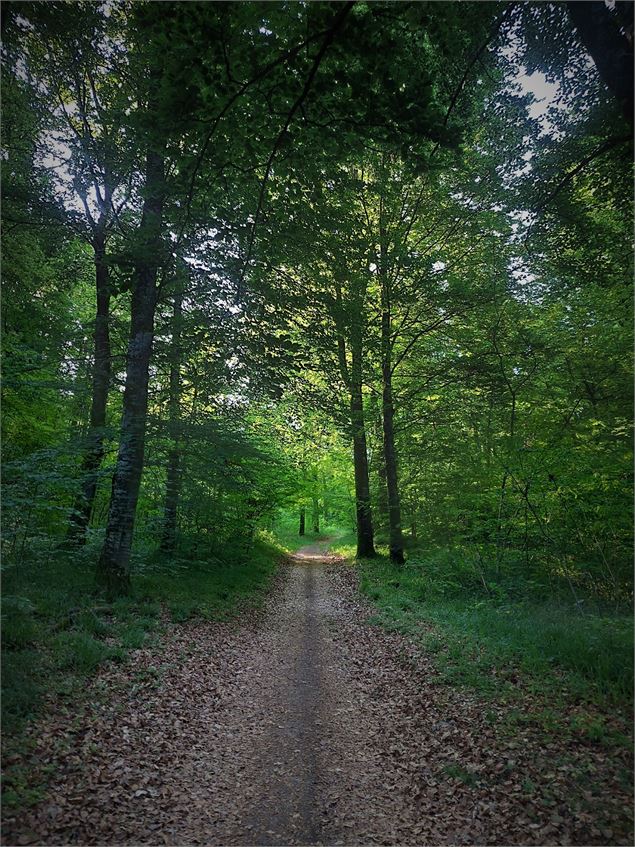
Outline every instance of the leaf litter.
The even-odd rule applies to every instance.
[[[548,736],[528,722],[511,735],[503,730],[507,706],[480,699],[476,693],[443,685],[426,654],[404,636],[371,623],[372,609],[359,595],[354,570],[309,548],[283,567],[263,610],[246,610],[238,620],[223,622],[192,621],[169,628],[158,647],[136,650],[127,665],[101,669],[81,705],[56,702],[45,717],[32,725],[22,764],[35,773],[46,770],[50,776],[45,798],[32,807],[4,817],[4,844],[271,844],[563,844],[633,844],[630,774],[633,769],[629,750],[610,750],[587,738]]]

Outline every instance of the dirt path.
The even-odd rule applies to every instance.
[[[34,757],[54,767],[48,800],[7,823],[4,844],[208,844],[212,845],[357,844],[583,844],[630,843],[627,818],[628,789],[619,783],[620,762],[609,763],[601,748],[577,743],[563,752],[523,730],[512,739],[503,740],[481,702],[442,685],[415,648],[399,636],[368,624],[368,608],[357,598],[351,569],[325,558],[320,544],[300,550],[282,573],[263,613],[234,624],[192,624],[172,629],[163,646],[160,664],[152,651],[138,651],[133,664],[138,681],[131,691],[128,678],[120,696],[98,701],[71,722],[69,715],[57,714],[36,729]],[[126,671],[104,672],[98,684],[116,690]],[[572,778],[583,766],[588,768],[596,789]]]
[[[239,721],[218,724],[215,741],[223,752],[223,770],[229,777],[226,790],[232,802],[206,832],[210,843],[279,845],[284,844],[330,844],[357,841],[395,841],[400,818],[413,826],[418,822],[414,808],[407,817],[402,795],[395,794],[378,748],[374,759],[365,742],[365,697],[349,684],[345,643],[340,640],[342,619],[351,614],[329,577],[323,542],[300,549],[291,562],[281,591],[270,605],[259,628],[251,634],[245,670],[226,711],[240,716]],[[177,843],[201,841],[199,820],[177,835]]]

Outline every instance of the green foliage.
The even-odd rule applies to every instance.
[[[42,683],[43,657],[35,650],[17,650],[11,652],[7,650],[2,657],[2,696],[3,724],[6,732],[12,732],[24,719],[32,716],[38,707],[45,690]]]
[[[140,621],[139,624],[135,624],[129,625],[123,628],[120,635],[120,641],[123,648],[131,650],[142,648],[146,640],[146,629],[148,628],[144,621]]]
[[[9,567],[3,573],[4,596],[2,611],[2,705],[4,732],[13,733],[20,730],[26,720],[37,714],[45,697],[52,692],[63,691],[79,696],[78,682],[93,675],[103,663],[124,661],[127,652],[148,645],[151,634],[161,627],[161,610],[166,607],[175,623],[194,617],[219,620],[229,617],[246,604],[257,603],[270,583],[282,548],[264,540],[257,540],[250,553],[237,557],[229,549],[224,560],[175,560],[147,565],[146,569],[135,577],[131,596],[108,605],[98,601],[94,593],[94,577],[91,559],[95,551],[87,550],[82,557],[59,554],[48,561],[27,558],[19,568]]]
[[[346,558],[351,558],[355,555],[356,545],[356,536],[354,532],[349,530],[337,535],[337,539],[330,545],[329,550],[334,554]]]
[[[381,4],[292,7],[274,2],[264,18],[258,5],[141,7],[48,9],[33,4],[7,17],[2,167],[8,226],[4,243],[4,556],[13,564],[35,547],[53,547],[66,535],[68,515],[80,487],[91,396],[95,226],[104,226],[111,299],[110,331],[115,377],[109,399],[105,448],[89,534],[99,538],[106,521],[121,410],[121,381],[135,260],[144,257],[137,230],[143,202],[143,152],[149,137],[165,140],[169,162],[164,213],[166,232],[180,233],[160,281],[143,479],[136,516],[134,561],[144,562],[164,531],[167,467],[176,451],[181,463],[175,550],[180,557],[220,555],[229,543],[247,551],[259,527],[269,527],[280,510],[306,508],[308,518],[348,525],[354,510],[346,370],[352,366],[351,343],[359,341],[375,524],[380,541],[386,537],[380,394],[382,291],[389,289],[396,439],[403,527],[428,544],[494,546],[497,563],[522,549],[526,574],[566,574],[574,588],[621,600],[631,593],[630,320],[629,169],[619,143],[587,162],[598,143],[620,137],[620,119],[562,10],[513,7],[500,18],[494,4],[386,8]],[[523,60],[529,69],[543,68],[561,89],[546,122],[528,111],[533,97],[519,88]],[[162,69],[159,97],[142,109],[137,108],[159,55]],[[55,138],[53,149],[69,148],[64,171],[42,163]],[[178,332],[170,306],[177,286],[184,294]],[[514,50],[499,50],[514,31]],[[298,101],[302,78],[312,83]],[[116,202],[99,202],[108,188]],[[328,33],[328,51],[317,46]]]
[[[19,596],[5,595],[2,600],[2,635],[3,645],[11,649],[19,649],[34,643],[37,639],[39,632],[38,627],[33,615],[33,607],[28,598]]]
[[[284,512],[274,521],[272,533],[267,534],[288,552],[294,552],[303,547],[316,544],[323,545],[333,552],[338,552],[341,544],[350,541],[354,538],[354,532],[344,530],[337,524],[323,524],[318,534],[311,532],[309,527],[304,537],[298,534],[298,519],[295,513]]]
[[[540,686],[566,684],[583,696],[627,700],[632,686],[632,640],[626,616],[632,596],[632,164],[623,116],[590,63],[562,4],[420,3],[10,4],[3,22],[3,567],[3,705],[6,731],[21,727],[51,690],[76,696],[80,682],[103,665],[150,644],[166,608],[173,622],[225,618],[246,602],[256,602],[269,584],[277,555],[334,534],[333,549],[351,556],[355,501],[350,438],[364,426],[375,529],[380,543],[387,538],[384,382],[390,372],[401,514],[410,560],[397,572],[382,559],[361,565],[364,590],[378,603],[382,620],[423,639],[446,680],[510,689],[517,674]],[[127,342],[141,265],[160,264],[150,373],[143,470],[136,509],[130,598],[106,605],[95,596],[93,571],[106,525],[121,424]],[[90,427],[94,369],[96,251],[104,248],[112,376],[104,425]],[[151,251],[144,242],[146,151],[153,146],[166,152],[162,228]],[[71,509],[87,481],[97,483],[85,545],[65,552]],[[539,115],[526,72],[543,71],[557,94]],[[97,434],[104,449],[92,471],[84,464]],[[351,414],[353,367],[364,407]],[[579,729],[603,737],[601,724]]]
[[[621,614],[582,609],[567,592],[566,580],[551,592],[529,580],[521,587],[518,577],[492,584],[486,589],[464,550],[455,550],[442,553],[412,555],[404,567],[397,570],[384,559],[360,562],[362,590],[378,605],[382,622],[406,632],[419,639],[432,654],[444,680],[491,690],[507,690],[518,676],[545,690],[569,689],[579,696],[602,702],[607,698],[621,703],[632,698],[633,678],[633,634],[630,617],[625,609]]]

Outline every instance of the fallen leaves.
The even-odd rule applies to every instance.
[[[632,818],[628,750],[611,751],[584,738],[554,739],[529,723],[518,727],[513,737],[503,731],[507,708],[442,684],[422,651],[399,634],[368,624],[369,609],[357,594],[353,571],[333,563],[327,568],[316,561],[284,569],[263,613],[251,612],[235,623],[190,622],[170,629],[157,649],[138,649],[128,665],[102,670],[80,705],[61,704],[32,729],[33,749],[11,756],[11,765],[25,764],[33,774],[46,767],[53,772],[45,799],[16,816],[5,811],[5,844],[484,844],[632,844]]]

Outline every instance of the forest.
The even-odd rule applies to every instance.
[[[307,0],[19,2],[2,9],[2,628],[3,820],[5,844],[632,844],[633,566],[633,196],[633,2]]]

